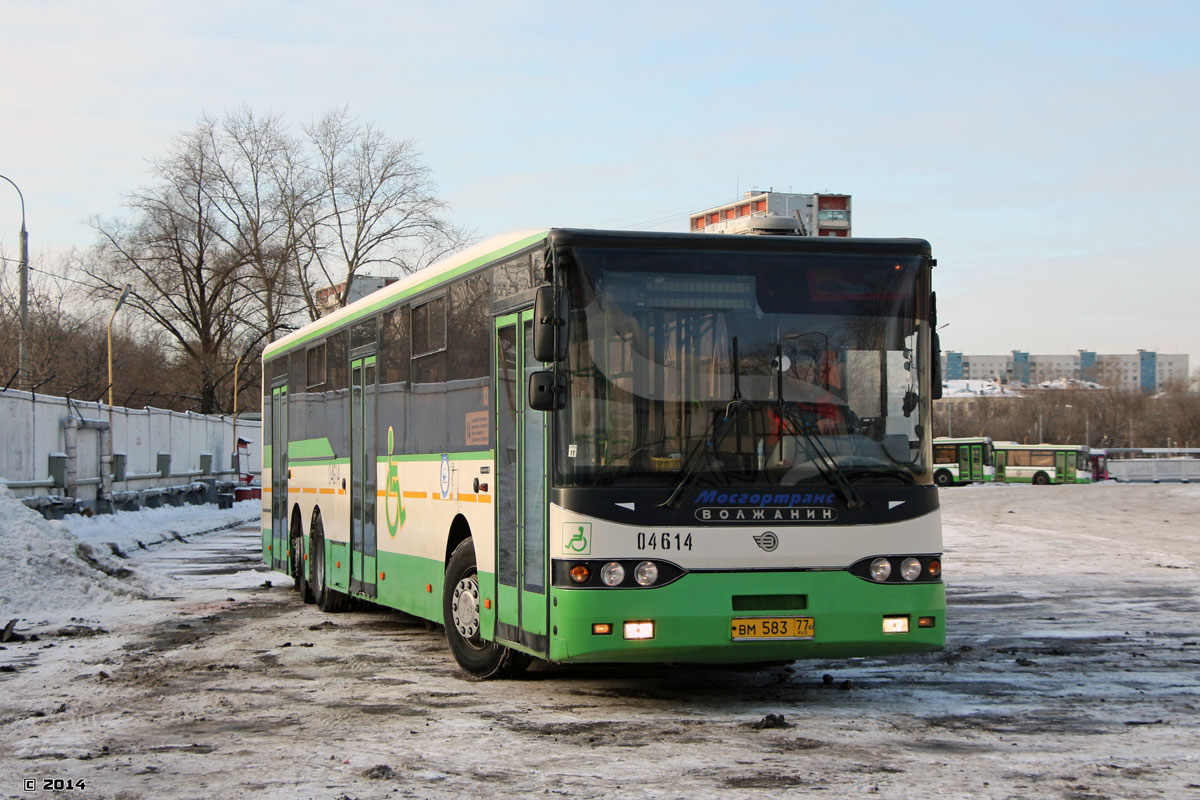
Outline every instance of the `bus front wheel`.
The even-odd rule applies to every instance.
[[[456,661],[471,677],[481,680],[517,674],[529,664],[528,656],[482,638],[480,626],[480,592],[473,540],[467,538],[455,549],[447,566],[443,596],[443,616],[447,640]]]
[[[1038,485],[1046,485],[1050,483],[1049,478],[1047,474],[1043,472],[1039,472],[1035,474],[1033,480],[1033,484]]]
[[[940,470],[935,473],[934,480],[937,485],[941,487],[949,486],[953,483],[953,479],[950,473],[946,470]]]

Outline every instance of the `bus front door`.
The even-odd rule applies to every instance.
[[[289,546],[288,491],[288,390],[286,384],[271,388],[271,488],[271,539],[269,543],[270,566],[277,571],[290,572],[287,556]]]
[[[979,444],[975,444],[971,446],[971,454],[970,477],[973,482],[982,482],[984,478],[983,446]]]
[[[496,543],[496,640],[544,655],[548,653],[548,628],[547,498],[545,453],[546,423],[545,413],[527,408],[528,376],[543,366],[533,358],[532,310],[497,318],[495,331],[497,436],[496,441]]]
[[[351,519],[350,592],[375,597],[377,589],[375,577],[376,565],[376,542],[377,470],[376,447],[376,356],[354,359],[351,364],[351,499]]]
[[[1056,462],[1057,482],[1062,483],[1068,483],[1073,482],[1074,471],[1073,468],[1074,455],[1065,451],[1056,451]]]

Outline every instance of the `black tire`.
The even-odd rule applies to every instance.
[[[1050,483],[1049,476],[1043,472],[1039,472],[1034,475],[1032,483],[1035,485],[1046,485]]]
[[[945,487],[953,484],[953,479],[950,473],[946,470],[939,470],[935,473],[934,482],[940,487]]]
[[[514,675],[527,668],[531,657],[494,642],[485,641],[480,637],[479,620],[479,595],[478,578],[473,541],[468,538],[456,548],[447,565],[443,596],[443,616],[447,640],[456,661],[470,677],[481,680]]]
[[[342,611],[346,608],[348,597],[344,594],[328,586],[326,581],[325,560],[325,549],[323,537],[323,527],[319,517],[314,520],[311,539],[313,551],[310,560],[312,565],[311,580],[311,590],[318,608],[322,611],[328,613],[336,613]]]
[[[309,585],[303,551],[303,539],[299,536],[294,536],[291,540],[291,566],[295,584],[295,588],[303,602],[308,603],[315,602]]]

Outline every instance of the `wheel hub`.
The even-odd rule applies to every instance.
[[[468,640],[476,638],[479,632],[479,600],[478,585],[476,579],[472,576],[459,581],[454,590],[452,598],[452,609],[453,623],[460,634]]]

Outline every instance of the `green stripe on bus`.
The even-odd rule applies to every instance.
[[[443,454],[397,454],[389,456],[385,455],[377,457],[377,462],[386,463],[390,460],[401,462],[441,461]],[[480,451],[453,453],[446,454],[450,460],[461,461],[484,460],[490,460],[494,458],[494,452],[490,451]]]
[[[350,325],[387,307],[397,304],[410,297],[437,285],[454,279],[478,267],[526,248],[547,236],[544,231],[499,249],[478,257],[445,272],[434,276],[413,286],[401,293],[391,295],[367,306],[346,317],[340,318],[320,327],[316,328],[300,339],[266,348],[263,354],[263,359],[268,360],[292,351],[341,327]]]
[[[325,459],[333,458],[335,454],[327,437],[315,438],[288,442],[288,460]]]
[[[442,458],[442,454],[412,454],[406,455],[398,454],[380,456],[376,458],[377,463],[400,462],[439,462]],[[310,456],[297,456],[293,449],[289,454],[289,464],[301,461],[313,462],[308,466],[315,466],[318,462],[323,465],[349,463],[350,459],[345,457],[338,458],[330,451],[328,455]],[[494,451],[486,451],[455,453],[446,453],[451,461],[485,461],[494,459]],[[269,463],[270,454],[266,452],[265,457]],[[295,464],[300,467],[306,464]]]

